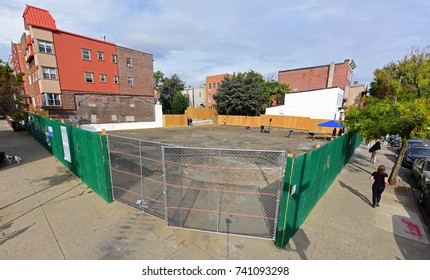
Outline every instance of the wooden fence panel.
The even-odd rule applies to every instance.
[[[187,116],[193,119],[211,119],[219,114],[217,112],[215,109],[200,108],[196,108],[189,107],[186,111]]]
[[[288,116],[270,115],[263,115],[255,117],[245,116],[218,115],[218,124],[223,125],[240,126],[244,126],[257,127],[264,126],[268,127],[269,124],[273,127],[289,128],[293,129],[302,130],[306,130],[310,132],[323,133],[331,134],[333,128],[319,127],[318,124],[329,120],[317,119],[312,119],[305,117]]]
[[[187,115],[178,115],[173,114],[169,115],[163,115],[163,127],[175,127],[188,126],[188,119]]]

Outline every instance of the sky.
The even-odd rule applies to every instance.
[[[342,62],[346,59],[353,59],[357,66],[353,73],[353,82],[370,83],[373,79],[373,71],[389,63],[400,60],[414,48],[425,49],[430,43],[430,0],[360,0],[212,0],[125,0],[101,0],[97,1],[79,0],[25,0],[0,0],[0,59],[8,61],[12,41],[19,41],[24,29],[22,14],[27,4],[50,11],[59,29],[97,39],[105,36],[106,40],[121,46],[152,54],[154,58],[154,71],[160,70],[167,77],[177,74],[186,85],[194,87],[204,84],[206,76],[230,73],[237,73],[252,70],[261,74],[266,78],[277,79],[279,71]]]

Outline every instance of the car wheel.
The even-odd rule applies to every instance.
[[[419,198],[418,203],[420,206],[424,206],[424,198],[423,200],[424,196],[424,194],[425,193],[421,192]]]

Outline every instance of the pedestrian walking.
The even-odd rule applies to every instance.
[[[377,171],[373,172],[369,179],[373,181],[372,188],[372,207],[379,207],[379,203],[381,199],[382,194],[385,189],[385,184],[388,184],[388,175],[384,172],[386,171],[386,167],[384,165],[380,165]]]
[[[377,141],[375,144],[370,147],[369,151],[371,154],[370,160],[373,164],[374,163],[376,162],[376,158],[377,152],[378,150],[382,150],[381,149],[380,141]]]

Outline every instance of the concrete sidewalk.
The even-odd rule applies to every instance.
[[[273,241],[168,228],[162,220],[144,214],[117,202],[108,204],[94,193],[50,154],[26,132],[13,132],[5,120],[0,120],[0,150],[23,158],[22,164],[3,164],[0,168],[0,259],[48,259],[117,259],[153,259],[189,260],[262,259],[356,260],[379,259],[430,259],[429,231],[422,221],[413,191],[406,180],[401,180],[401,187],[387,188],[382,197],[381,207],[375,208],[370,207],[371,193],[371,182],[367,179],[379,164],[385,164],[390,172],[396,156],[385,146],[375,165],[370,163],[368,149],[364,145],[358,148],[349,162],[322,199],[318,203],[302,226],[284,250],[275,249]]]

